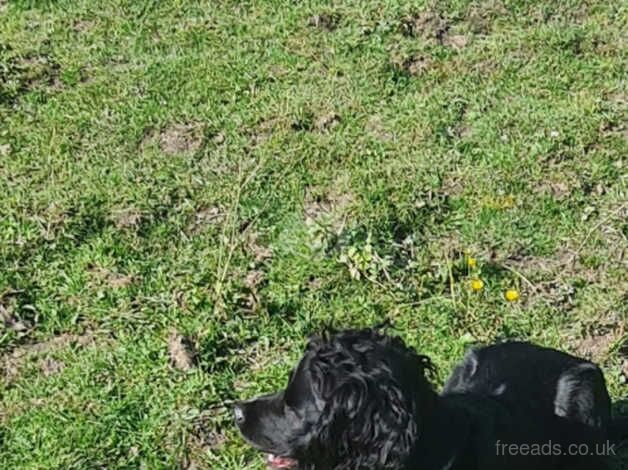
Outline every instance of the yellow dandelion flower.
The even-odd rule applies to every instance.
[[[467,266],[471,269],[475,269],[477,266],[477,261],[474,257],[468,256],[467,257]]]
[[[484,282],[480,279],[473,279],[470,284],[472,289],[475,291],[479,291],[483,289],[484,285]]]
[[[505,297],[507,301],[512,302],[519,300],[520,296],[519,292],[515,289],[507,289],[505,293]]]

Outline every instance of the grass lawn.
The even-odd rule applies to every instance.
[[[628,213],[627,181],[626,4],[598,0],[530,1],[496,0],[296,2],[188,1],[0,0],[0,468],[163,468],[262,469],[264,459],[245,445],[231,424],[229,401],[282,387],[309,334],[331,323],[338,327],[371,325],[390,318],[395,333],[435,361],[442,381],[470,343],[513,338],[530,340],[592,358],[603,366],[613,398],[627,397]],[[510,303],[505,290],[514,288],[520,297]]]

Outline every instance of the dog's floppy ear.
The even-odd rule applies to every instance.
[[[417,433],[414,404],[408,401],[386,367],[382,365],[366,372],[358,368],[351,371],[333,367],[327,370],[325,378],[321,382],[324,388],[321,392],[325,395],[325,404],[319,424],[318,441],[320,448],[333,454],[326,457],[325,461],[338,463],[334,468],[343,469],[385,469],[395,470],[404,468],[404,463],[414,446]]]

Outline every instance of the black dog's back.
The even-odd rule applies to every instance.
[[[552,442],[560,445],[563,452],[571,445],[586,444],[593,454],[606,438],[610,419],[610,400],[602,372],[595,364],[555,350],[521,342],[509,342],[471,350],[456,368],[444,387],[443,396],[460,395],[490,397],[505,406],[512,414],[513,421],[522,425],[512,436],[521,442]],[[582,469],[603,468],[603,458],[597,455],[583,456],[554,456],[556,468]]]
[[[597,428],[606,429],[610,419],[610,398],[607,391],[603,374],[595,364],[559,351],[522,342],[509,342],[471,350],[456,368],[445,385],[443,393],[467,393],[494,397],[509,406],[524,407],[525,411],[541,417],[556,416]]]

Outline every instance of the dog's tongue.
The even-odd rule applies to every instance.
[[[277,456],[272,454],[268,454],[267,461],[269,466],[275,469],[288,469],[296,466],[297,460],[286,457]]]

